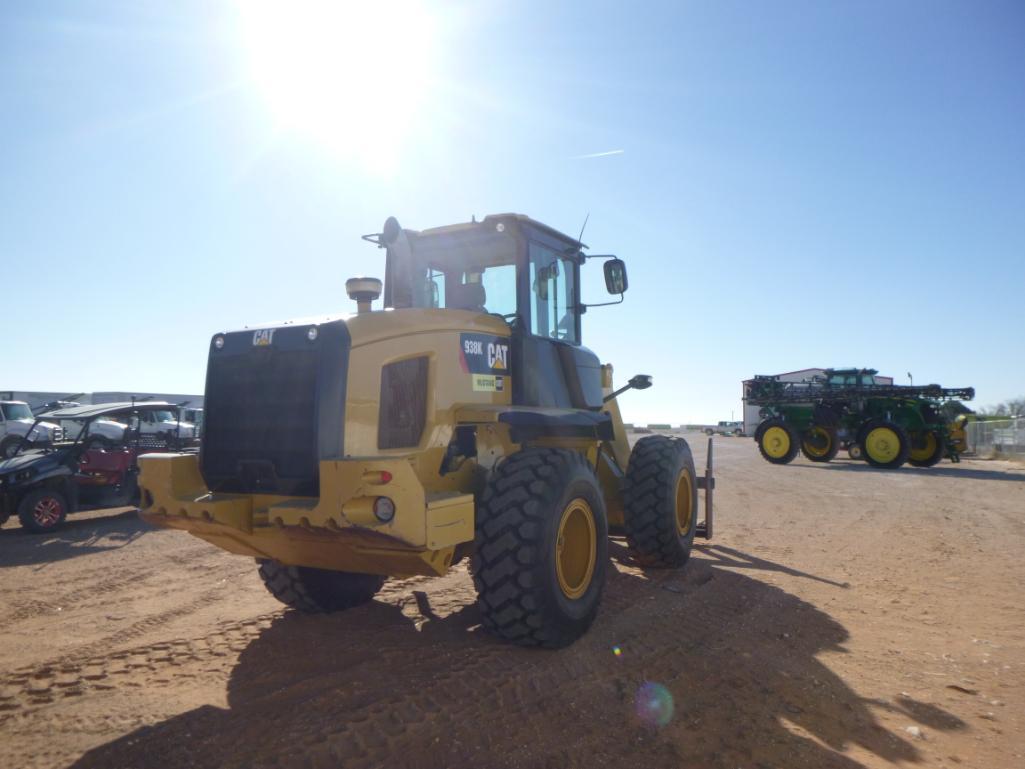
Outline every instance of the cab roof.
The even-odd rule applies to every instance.
[[[175,410],[179,407],[175,404],[166,402],[147,401],[143,402],[126,402],[83,405],[59,409],[38,415],[37,418],[58,419],[64,418],[71,419],[84,419],[126,412],[138,412]]]
[[[487,214],[482,220],[441,226],[413,232],[417,235],[422,236],[441,234],[451,234],[462,231],[466,231],[485,226],[492,226],[498,223],[512,222],[520,226],[532,227],[541,231],[572,246],[584,249],[589,248],[573,237],[567,235],[546,224],[533,219],[526,215],[514,213]]]

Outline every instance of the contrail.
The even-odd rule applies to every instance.
[[[617,149],[613,150],[575,156],[570,159],[588,159],[604,157],[622,154],[626,153],[624,149]]]

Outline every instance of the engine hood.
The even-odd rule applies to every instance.
[[[0,478],[5,478],[27,469],[32,469],[36,471],[34,478],[49,472],[63,465],[65,451],[61,450],[45,452],[38,450],[33,450],[16,456],[12,458],[0,461]]]
[[[430,309],[410,308],[408,309],[386,310],[357,314],[346,319],[354,348],[398,337],[405,337],[416,334],[450,331],[459,332],[473,332],[503,336],[509,336],[511,332],[508,324],[499,316],[463,310],[449,309]]]

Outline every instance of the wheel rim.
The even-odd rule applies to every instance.
[[[890,462],[897,458],[900,452],[900,442],[899,437],[895,431],[887,427],[876,427],[871,430],[866,437],[864,447],[869,456],[877,462],[886,463]]]
[[[860,447],[856,445],[851,445],[848,450],[849,456],[854,459],[860,459],[862,453]]]
[[[560,589],[567,598],[576,599],[582,596],[590,585],[596,562],[597,548],[597,536],[594,514],[589,504],[583,498],[575,498],[567,505],[562,514],[558,530],[556,549],[556,570]]]
[[[816,426],[811,428],[806,434],[803,445],[806,452],[811,455],[817,457],[823,457],[827,455],[831,447],[831,437],[828,431],[821,427]]]
[[[930,431],[923,434],[916,435],[911,447],[910,454],[910,458],[917,461],[926,461],[932,458],[936,451],[937,447],[937,442],[935,434]]]
[[[788,431],[781,427],[777,426],[771,426],[764,433],[762,439],[763,448],[768,455],[774,458],[781,458],[785,456],[790,449],[790,437]]]
[[[685,536],[689,533],[693,517],[691,481],[689,475],[686,470],[681,473],[677,482],[675,498],[676,507],[675,509],[677,528],[680,535]]]
[[[41,498],[32,509],[33,518],[37,524],[44,527],[48,527],[56,524],[59,520],[63,511],[63,507],[61,503],[57,498],[51,496]]]

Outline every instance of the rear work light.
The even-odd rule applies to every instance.
[[[375,485],[385,485],[391,482],[393,478],[392,472],[385,470],[380,471],[367,471],[363,473],[362,478],[364,483]]]

